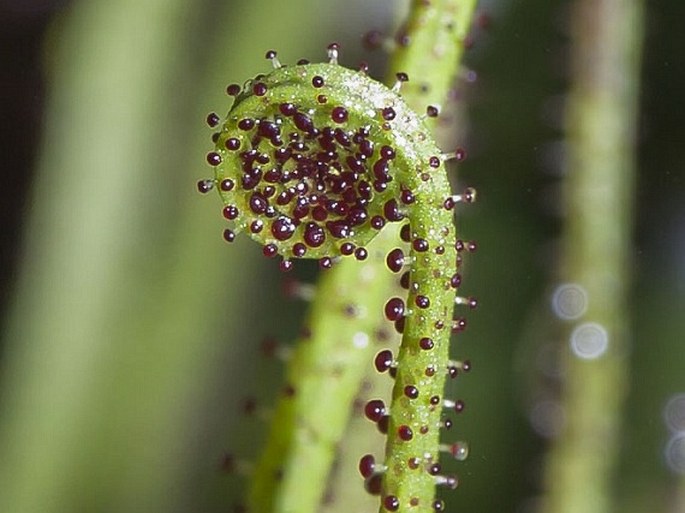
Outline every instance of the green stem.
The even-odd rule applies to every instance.
[[[286,386],[297,382],[296,394],[282,394],[276,408],[266,445],[255,469],[248,493],[248,505],[251,511],[290,513],[317,512],[326,488],[327,477],[335,455],[337,445],[347,425],[352,407],[363,374],[378,347],[377,335],[383,323],[377,312],[381,311],[389,289],[393,287],[394,277],[384,266],[385,254],[384,248],[397,239],[397,227],[387,226],[369,246],[369,258],[363,263],[345,259],[321,276],[306,324],[309,335],[297,341],[286,371]]]
[[[434,508],[436,477],[427,472],[426,467],[439,460],[440,425],[443,403],[436,404],[430,400],[443,400],[451,331],[454,291],[447,286],[456,258],[454,243],[456,239],[451,212],[443,209],[441,200],[450,195],[450,188],[442,167],[434,176],[446,180],[438,184],[432,200],[417,201],[417,209],[409,215],[413,239],[428,240],[429,251],[425,252],[410,252],[416,263],[411,270],[411,281],[417,288],[411,287],[407,305],[415,314],[408,316],[398,358],[398,368],[390,408],[391,415],[386,450],[385,472],[380,512],[388,511],[394,497],[400,512],[433,512]],[[391,71],[405,71],[410,75],[409,89],[402,96],[418,112],[428,104],[444,101],[457,73],[476,2],[445,0],[441,2],[413,2],[406,33],[410,45],[398,49],[392,61]],[[415,305],[418,294],[431,299],[430,315],[426,315]],[[435,347],[429,351],[420,350],[419,342],[424,336],[432,339]],[[408,399],[405,392],[408,387],[416,387],[420,393],[417,399]],[[407,425],[413,433],[411,440],[402,439]],[[435,247],[445,247],[443,255],[435,254]],[[442,228],[446,231],[436,240],[435,235]],[[421,77],[412,82],[411,77]]]
[[[642,35],[642,2],[638,0],[582,0],[577,2],[573,20],[573,82],[567,109],[567,128],[569,148],[568,177],[566,184],[567,226],[564,238],[566,262],[562,274],[564,280],[585,290],[588,310],[571,327],[570,349],[565,360],[567,381],[563,399],[567,422],[564,432],[551,450],[546,471],[547,495],[545,510],[550,513],[602,513],[610,511],[610,476],[615,464],[619,438],[620,413],[626,385],[628,338],[627,294],[630,284],[630,262],[635,166],[634,148]],[[608,344],[606,351],[595,354],[583,350],[598,348],[604,339]],[[579,333],[589,345],[575,347]]]
[[[405,47],[399,44],[391,56],[389,80],[394,80],[394,72],[403,71],[409,74],[410,80],[403,88],[402,93],[408,104],[417,112],[421,112],[430,104],[440,105],[445,102],[459,72],[465,47],[465,41],[471,26],[477,0],[439,0],[428,2],[413,0],[405,31],[409,43]]]

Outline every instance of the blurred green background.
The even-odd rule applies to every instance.
[[[203,157],[211,145],[204,118],[208,112],[228,109],[224,88],[269,68],[263,52],[274,47],[283,61],[322,59],[329,41],[342,42],[344,65],[370,60],[374,76],[382,76],[384,55],[363,53],[360,36],[369,29],[391,30],[398,18],[395,2],[387,1],[159,0],[1,0],[0,5],[2,135],[0,293],[0,513],[233,511],[244,485],[240,477],[221,472],[224,450],[249,459],[255,456],[265,425],[240,413],[243,398],[255,397],[267,408],[279,383],[281,366],[260,356],[259,341],[273,335],[286,342],[296,335],[304,305],[286,299],[281,292],[282,277],[254,244],[242,238],[230,248],[222,240],[218,200],[197,195],[195,181],[210,174]],[[557,327],[550,308],[561,226],[559,186],[564,177],[561,112],[568,85],[568,0],[492,1],[481,4],[491,23],[477,29],[466,62],[479,78],[459,84],[459,101],[467,115],[468,136],[459,142],[470,154],[459,170],[459,183],[476,186],[482,199],[459,220],[465,237],[478,240],[480,250],[467,261],[463,291],[482,300],[454,354],[474,361],[474,371],[451,386],[470,406],[449,435],[471,442],[471,458],[458,466],[461,488],[448,494],[449,511],[532,512],[541,491],[541,463],[555,429],[533,415],[541,400],[556,397],[561,380],[545,359],[545,346],[556,343]],[[635,242],[632,265],[630,387],[622,428],[620,472],[614,477],[618,511],[685,512],[685,453],[665,458],[668,441],[685,429],[685,400],[664,413],[668,400],[685,392],[685,133],[683,48],[685,3],[667,0],[648,5],[639,127]],[[304,280],[314,280],[314,266],[303,262],[294,273]]]

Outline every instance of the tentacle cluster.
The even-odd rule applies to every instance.
[[[257,76],[242,87],[229,86],[228,91],[236,100],[215,136],[216,148],[207,155],[207,160],[215,169],[215,179],[201,182],[200,187],[206,189],[215,183],[224,202],[223,215],[233,223],[223,235],[230,242],[240,230],[263,244],[266,256],[281,255],[286,262],[293,258],[319,258],[322,266],[327,267],[335,256],[353,255],[362,260],[366,254],[364,247],[386,223],[400,221],[406,216],[406,206],[416,202],[416,194],[397,169],[412,169],[425,181],[431,181],[431,172],[441,166],[441,155],[420,117],[413,113],[398,94],[359,71],[354,71],[335,64],[323,63],[279,67],[269,74]],[[219,116],[210,113],[208,124],[219,127]]]
[[[456,486],[457,477],[440,475],[439,451],[464,455],[464,445],[441,446],[439,432],[450,421],[442,416],[443,408],[463,411],[463,403],[442,398],[446,378],[470,367],[469,363],[449,360],[449,335],[464,328],[465,320],[452,318],[455,304],[475,305],[475,299],[454,297],[462,278],[456,271],[461,251],[476,247],[456,239],[452,210],[458,201],[472,202],[476,194],[471,188],[460,195],[452,195],[444,170],[444,161],[464,158],[463,150],[443,155],[424,122],[425,117],[412,111],[398,92],[408,77],[400,72],[392,89],[366,76],[364,67],[356,71],[337,65],[337,46],[329,47],[329,63],[282,66],[272,51],[267,54],[276,68],[268,75],[260,75],[240,86],[231,84],[226,91],[236,99],[223,121],[215,114],[208,115],[208,124],[219,129],[214,135],[215,149],[207,155],[207,162],[215,168],[215,178],[199,182],[201,192],[216,187],[224,203],[223,215],[230,223],[223,236],[230,242],[240,230],[262,244],[266,257],[282,256],[281,269],[290,270],[293,258],[318,258],[322,267],[330,267],[337,257],[353,255],[362,261],[367,255],[365,247],[387,222],[404,222],[398,247],[388,253],[386,263],[391,272],[402,273],[400,283],[408,291],[406,299],[392,298],[385,305],[385,315],[404,336],[397,359],[388,351],[380,352],[375,362],[378,371],[388,371],[395,380],[391,409],[378,400],[368,403],[365,414],[388,434],[385,465],[377,465],[373,457],[365,456],[359,465],[370,492],[381,494],[381,511],[439,511],[442,503],[434,498],[434,485]],[[426,116],[438,116],[437,109],[428,107]]]

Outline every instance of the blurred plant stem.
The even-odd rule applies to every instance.
[[[289,16],[263,16],[267,3],[233,2],[217,12],[216,4],[170,0],[75,1],[52,34],[50,99],[26,231],[22,274],[4,338],[0,416],[0,510],[4,513],[54,513],[70,511],[190,511],[186,500],[199,501],[188,484],[200,451],[214,428],[205,425],[210,391],[221,380],[244,386],[250,366],[242,363],[247,344],[227,344],[252,338],[258,313],[241,295],[243,289],[262,290],[253,248],[247,241],[229,250],[220,238],[222,223],[218,215],[207,215],[207,204],[198,199],[194,184],[203,168],[203,155],[210,145],[208,131],[203,132],[202,121],[210,106],[226,101],[222,89],[231,76],[242,77],[254,72],[239,60],[254,48],[250,24],[269,34],[289,23],[302,22],[302,13],[291,7]],[[212,455],[207,473],[216,474],[219,454]],[[213,50],[231,48],[230,57],[218,57]]]
[[[575,3],[572,18],[572,86],[566,109],[568,156],[565,190],[566,218],[561,276],[563,281],[583,288],[587,294],[587,310],[568,330],[596,323],[599,330],[585,332],[590,346],[600,341],[602,328],[608,337],[608,348],[605,353],[594,356],[573,351],[568,332],[564,360],[566,381],[562,400],[566,422],[564,431],[554,443],[549,454],[545,473],[546,495],[543,510],[547,513],[605,513],[612,510],[612,480],[621,434],[621,409],[626,390],[629,352],[631,261],[634,202],[635,148],[643,24],[641,0],[580,0]]]

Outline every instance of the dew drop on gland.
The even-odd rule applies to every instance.
[[[392,199],[385,203],[384,208],[384,215],[386,219],[393,222],[403,220],[404,216],[400,211],[396,199]]]
[[[427,251],[429,247],[428,243],[425,239],[419,238],[413,240],[412,242],[412,246],[415,251],[419,252],[423,252]]]
[[[223,208],[222,213],[223,217],[224,217],[229,220],[233,220],[237,218],[239,214],[239,210],[233,205],[228,205]]]
[[[250,229],[251,233],[256,234],[261,232],[265,223],[259,219],[253,221],[250,225]]]
[[[225,147],[229,150],[234,151],[239,149],[240,147],[240,140],[236,138],[230,138],[225,141]]]
[[[380,155],[382,159],[386,160],[390,160],[394,159],[396,155],[395,151],[391,146],[385,145],[381,147],[380,151]]]
[[[386,258],[386,265],[392,272],[397,273],[401,270],[404,264],[404,255],[403,251],[399,248],[395,248],[389,252]]]
[[[332,110],[331,117],[332,120],[337,123],[345,123],[348,119],[348,113],[345,108],[341,106],[337,106]]]
[[[366,417],[373,422],[379,422],[386,413],[386,409],[385,405],[383,401],[379,399],[375,399],[367,402],[365,406],[364,411]]]
[[[464,360],[462,363],[462,369],[464,372],[468,372],[471,370],[472,366],[471,361],[469,360]]]
[[[373,155],[374,149],[374,144],[371,140],[364,138],[359,143],[359,151],[364,157],[369,158]]]
[[[429,117],[437,117],[439,113],[439,111],[437,107],[430,105],[429,105],[426,110],[426,115]]]
[[[396,114],[395,110],[391,107],[387,107],[383,109],[382,108],[381,114],[383,119],[387,121],[393,120],[396,116]]]
[[[355,247],[354,243],[348,242],[344,242],[340,247],[340,251],[342,255],[348,256],[354,253]]]
[[[401,194],[401,199],[402,203],[406,205],[415,203],[415,197],[411,191],[404,189]]]
[[[342,239],[350,237],[350,226],[346,222],[341,220],[335,221],[329,221],[326,223],[326,227],[329,231],[333,237]]]
[[[317,88],[321,88],[324,84],[324,80],[323,77],[317,75],[312,78],[312,83],[313,87]]]
[[[356,259],[360,261],[366,260],[368,256],[368,252],[365,248],[361,247],[359,247],[355,249],[354,254]]]
[[[420,339],[419,344],[420,348],[424,350],[430,350],[434,347],[434,343],[432,339],[428,337],[424,337]]]
[[[290,116],[294,115],[297,110],[296,106],[292,103],[288,102],[284,102],[284,103],[279,104],[279,112],[285,116]]]
[[[360,459],[358,467],[359,471],[363,478],[369,478],[374,473],[375,467],[375,460],[374,456],[370,454],[366,454]]]
[[[217,126],[219,124],[220,120],[219,116],[216,113],[212,112],[207,115],[206,121],[209,127],[213,128]]]
[[[430,465],[429,466],[427,470],[429,474],[434,476],[439,474],[441,472],[442,468],[440,464],[438,463],[434,463]]]
[[[303,257],[306,253],[307,249],[304,243],[297,243],[295,244],[294,244],[292,249],[293,255],[299,258]]]
[[[405,425],[401,425],[398,429],[398,436],[401,440],[405,441],[409,441],[414,438],[413,437],[413,432],[411,428],[409,426]]]
[[[297,128],[303,131],[307,132],[311,132],[314,127],[313,123],[310,117],[302,113],[298,112],[293,117],[294,122]]]
[[[287,205],[292,199],[293,194],[290,192],[286,190],[287,191],[282,191],[276,199],[276,203],[279,205]]]
[[[271,225],[271,230],[272,234],[277,240],[282,241],[289,239],[294,234],[295,230],[295,226],[291,218],[284,216],[277,218]]]
[[[214,181],[210,179],[204,179],[206,180],[201,180],[197,182],[197,188],[200,193],[205,194],[211,190],[214,186]]]
[[[287,272],[291,271],[294,265],[292,261],[290,260],[285,259],[280,262],[279,267],[282,272]]]
[[[430,305],[430,301],[428,297],[423,295],[420,295],[416,296],[415,301],[416,306],[422,309],[427,309]]]
[[[467,323],[466,319],[462,318],[458,318],[453,320],[452,327],[451,329],[452,333],[456,333],[464,331],[466,329]]]
[[[431,156],[429,160],[429,166],[433,168],[439,168],[440,166],[440,159],[436,156]]]
[[[384,498],[383,503],[385,509],[389,511],[396,511],[399,509],[400,503],[399,499],[395,496],[391,495],[389,495]]]
[[[329,257],[324,257],[318,260],[320,269],[329,269],[332,267],[333,263],[332,259]]]
[[[411,272],[407,271],[401,275],[400,280],[400,286],[404,289],[408,290],[410,286],[410,273]]]
[[[373,229],[379,230],[383,228],[385,224],[385,220],[382,216],[376,215],[378,216],[373,216],[370,223]]]
[[[367,492],[372,495],[380,495],[382,488],[382,474],[374,474],[366,479],[364,485]]]
[[[267,91],[267,85],[261,82],[258,82],[254,84],[252,88],[253,92],[256,96],[264,96]]]
[[[447,475],[449,476],[443,476],[443,477],[439,483],[440,484],[445,486],[451,489],[456,489],[458,485],[458,479],[456,476],[452,475]]]
[[[235,239],[235,233],[231,230],[226,228],[223,232],[223,237],[225,241],[229,242],[233,242]]]
[[[394,327],[397,333],[402,334],[404,333],[405,323],[405,316],[394,321]]]
[[[222,159],[221,157],[218,153],[214,152],[209,152],[206,157],[206,162],[212,166],[217,166],[222,163]]]
[[[458,273],[456,273],[451,277],[450,282],[451,287],[456,289],[457,288],[461,285],[461,275]]]
[[[407,463],[409,468],[413,470],[419,468],[421,462],[420,458],[416,457],[413,457],[408,459]]]
[[[442,500],[438,499],[433,502],[432,506],[433,510],[437,512],[441,512],[445,511],[445,502]]]
[[[404,387],[404,395],[409,398],[411,399],[415,399],[419,396],[419,392],[418,388],[412,385],[408,385]]]
[[[477,196],[477,192],[475,188],[471,187],[467,187],[463,192],[462,195],[463,201],[466,203],[471,203],[475,202]]]
[[[236,96],[240,93],[241,89],[241,87],[237,84],[229,84],[226,89],[226,93],[230,96]]]
[[[258,134],[265,138],[269,139],[273,139],[280,136],[280,129],[278,125],[270,121],[262,119],[259,126],[258,130]],[[259,163],[265,164],[268,160],[268,156],[264,156],[267,158],[266,162],[257,159]]]
[[[455,442],[448,448],[453,457],[458,461],[463,461],[467,459],[469,452],[469,448],[467,443],[463,442]]]
[[[251,196],[249,201],[250,209],[253,213],[258,214],[263,214],[268,206],[268,202],[262,194],[258,192],[254,192]]]
[[[430,404],[434,406],[440,404],[440,397],[437,395],[433,395],[429,400]]]
[[[375,180],[373,183],[373,187],[376,192],[380,193],[384,192],[387,188],[387,183],[388,182],[384,181]]]
[[[264,255],[265,256],[271,258],[275,256],[278,252],[277,246],[275,244],[271,243],[264,246],[262,251]]]
[[[378,372],[382,373],[386,371],[391,368],[393,361],[393,353],[389,350],[381,350],[376,356],[374,360],[374,365]]]
[[[305,226],[304,235],[304,240],[307,245],[314,248],[321,246],[325,241],[325,230],[315,223],[311,222]]]
[[[377,428],[380,433],[384,435],[388,433],[389,424],[390,420],[390,416],[388,415],[384,415],[377,423]]]
[[[238,128],[244,131],[248,131],[252,129],[254,127],[255,123],[254,119],[248,118],[244,118],[238,122]]]
[[[406,224],[401,227],[400,232],[400,238],[405,242],[410,242],[411,239],[410,226],[409,224]]]
[[[405,309],[404,301],[400,298],[395,297],[388,300],[385,306],[385,315],[387,319],[391,321],[395,321],[403,317]]]
[[[380,159],[374,163],[373,168],[374,175],[378,181],[385,183],[390,181],[389,168],[388,161],[384,159]]]

